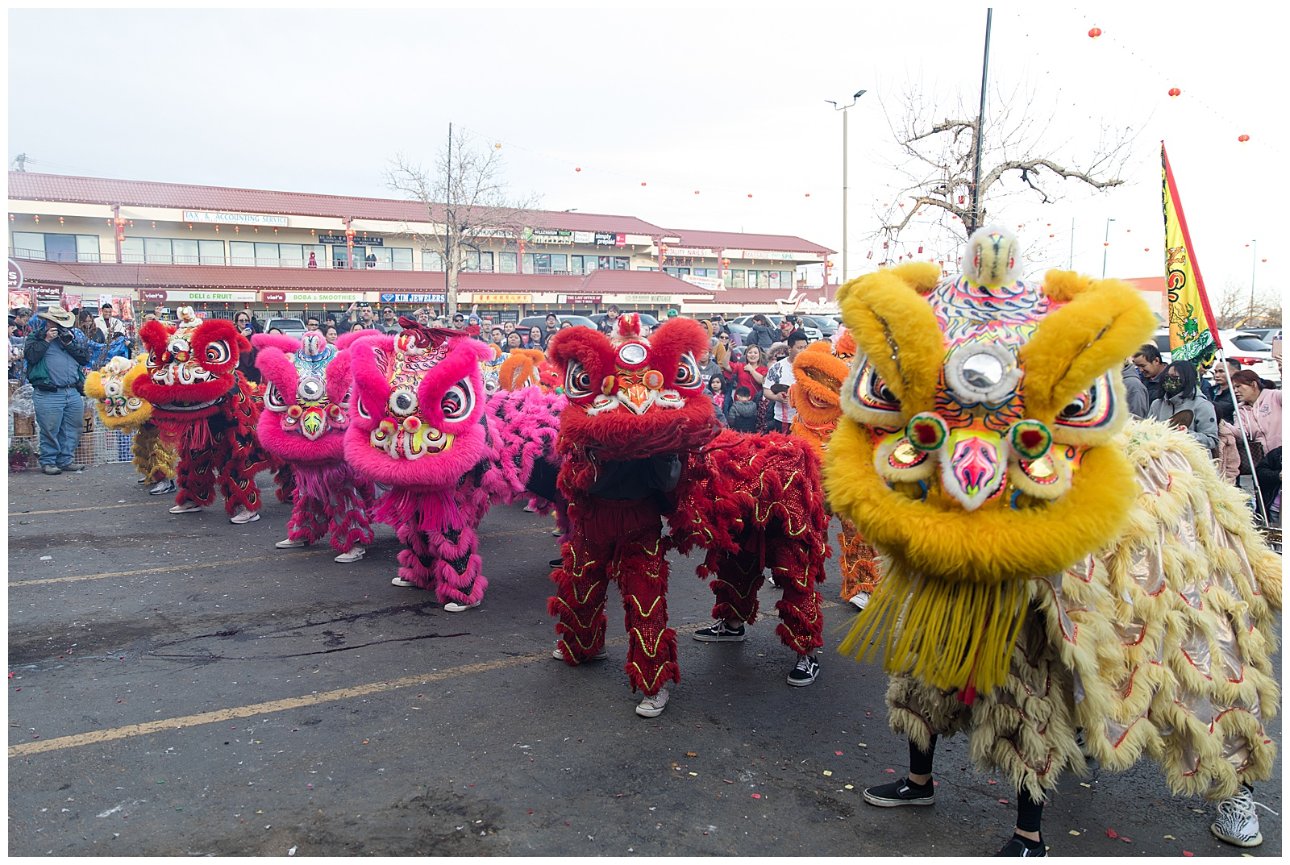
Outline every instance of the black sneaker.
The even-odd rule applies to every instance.
[[[794,686],[808,686],[814,682],[820,671],[820,664],[814,656],[803,655],[799,657],[794,669],[788,674],[787,679],[788,684]]]
[[[552,568],[556,568],[562,566],[563,562],[562,558],[557,558],[549,560],[548,565]]]
[[[930,782],[924,786],[913,785],[906,777],[894,782],[865,789],[862,795],[867,803],[880,807],[894,807],[911,805],[922,806],[934,804],[934,785]]]
[[[1038,846],[1030,846],[1034,843],[1015,834],[994,856],[999,857],[1047,857],[1046,849],[1042,842],[1038,842]]]
[[[73,463],[57,466],[63,473],[82,473],[86,468],[85,464]]]
[[[742,642],[746,639],[745,626],[741,623],[735,628],[728,627],[723,620],[717,620],[713,625],[695,631],[692,637],[696,640],[706,642]]]

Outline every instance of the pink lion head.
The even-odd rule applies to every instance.
[[[351,399],[352,420],[345,440],[345,456],[355,469],[381,484],[404,487],[453,488],[485,455],[484,396],[479,362],[490,357],[488,346],[458,331],[424,328],[410,321],[396,337],[376,336],[359,339],[351,347],[354,390]]]
[[[340,351],[328,344],[321,332],[307,332],[298,340],[280,335],[255,335],[251,340],[257,351],[255,362],[264,377],[264,410],[259,417],[258,432],[261,443],[270,452],[290,462],[303,463],[336,462],[344,459],[344,435],[349,423],[350,364],[348,351]]]

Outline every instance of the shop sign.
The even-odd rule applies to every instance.
[[[612,296],[616,302],[641,305],[662,304],[674,305],[679,303],[676,297],[671,295],[653,294],[616,294]]]
[[[472,303],[518,304],[528,304],[532,302],[532,295],[527,293],[523,294],[515,293],[476,293],[471,293],[471,299]]]
[[[733,259],[772,260],[793,261],[800,257],[804,260],[814,260],[814,257],[807,253],[799,253],[779,251],[755,250],[744,250],[732,249],[726,251],[726,257]]]
[[[8,290],[18,290],[22,288],[23,284],[23,273],[21,267],[13,258],[8,258]]]
[[[32,286],[35,291],[37,303],[43,305],[47,304],[52,305],[59,305],[61,301],[63,290],[63,286],[34,284]]]
[[[445,303],[445,295],[441,293],[380,293],[380,302],[384,304],[398,303],[414,304]]]
[[[141,289],[141,298],[144,302],[151,303],[164,303],[167,299],[167,291],[160,289]]]
[[[624,237],[625,244],[648,246],[653,245],[653,239],[647,235],[633,234],[626,234]],[[672,242],[668,238],[664,238],[662,242]]]
[[[595,232],[595,245],[600,246],[610,246],[621,247],[626,245],[626,236],[624,233],[602,232]]]
[[[193,222],[244,225],[255,226],[271,226],[284,227],[289,226],[289,218],[285,216],[262,214],[210,211],[183,210],[183,217],[185,222]]]
[[[362,292],[289,292],[286,299],[292,303],[346,304],[362,300]]]
[[[167,290],[141,289],[143,301],[156,302],[166,301],[211,302],[243,302],[248,303],[257,301],[257,292],[236,290],[224,291]]]
[[[316,241],[318,244],[338,246],[344,246],[348,244],[348,239],[346,235],[342,234],[319,234]],[[353,239],[353,245],[367,247],[372,246],[379,247],[383,247],[383,237],[362,236],[356,235]]]
[[[581,231],[574,231],[573,236],[573,243],[582,245],[596,243],[597,232]]]
[[[526,230],[526,240],[531,243],[544,244],[572,244],[574,240],[572,231],[564,229],[537,228]]]
[[[669,257],[689,257],[714,258],[718,255],[715,250],[708,248],[674,247],[669,245],[666,254]]]
[[[260,294],[260,301],[267,304],[272,303],[286,303],[287,295],[285,291],[262,291]]]
[[[602,295],[562,295],[560,302],[569,304],[588,305],[600,305],[602,302]]]
[[[718,277],[712,277],[683,274],[680,278],[684,281],[697,287],[710,291],[720,291],[725,289],[725,284],[723,279]]]

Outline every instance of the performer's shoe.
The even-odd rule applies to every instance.
[[[193,502],[189,502],[182,504],[178,504],[170,508],[169,511],[172,514],[179,514],[200,512],[204,509],[199,505]]]
[[[662,688],[655,695],[646,695],[635,708],[635,713],[642,717],[651,718],[656,717],[662,713],[669,699],[669,693],[666,688]]]
[[[137,484],[142,485],[149,483],[149,478],[146,476],[139,478],[136,482]]]
[[[867,592],[861,592],[849,599],[849,603],[853,605],[856,609],[861,611],[865,609],[870,599],[870,594]]]
[[[303,540],[287,538],[274,543],[275,548],[280,549],[290,549],[303,547],[308,544]]]
[[[786,678],[789,685],[802,687],[812,684],[820,673],[820,664],[817,658],[807,655],[801,655],[797,662]]]
[[[361,545],[356,545],[346,552],[341,553],[334,557],[334,561],[340,563],[351,563],[361,560],[365,554],[365,547]]]
[[[1036,843],[1015,834],[994,856],[999,857],[1047,857],[1046,847],[1039,841],[1037,846],[1031,846]]]
[[[934,804],[934,785],[930,782],[922,787],[914,786],[906,777],[897,781],[864,789],[862,796],[867,803],[881,807],[892,807],[912,805],[923,806]]]
[[[1218,817],[1210,826],[1211,833],[1218,839],[1236,846],[1249,848],[1261,845],[1263,841],[1255,806],[1268,808],[1260,803],[1254,802],[1251,790],[1243,787],[1238,795],[1219,802],[1217,806]]]
[[[742,623],[736,628],[731,628],[727,626],[724,620],[717,620],[713,625],[695,631],[692,637],[696,640],[706,642],[743,642],[746,638],[746,629]]]
[[[470,604],[465,604],[453,601],[443,604],[443,609],[447,612],[454,612],[452,613],[462,612],[480,606],[481,601]]]
[[[523,509],[524,513],[539,513],[538,509],[533,506],[531,503],[525,505]]]
[[[158,482],[148,490],[148,495],[161,495],[175,492],[177,488],[174,479],[167,479]]]
[[[252,511],[246,508],[240,508],[230,519],[231,523],[240,525],[260,520],[260,514],[256,511]]]
[[[585,659],[581,662],[574,659],[572,664],[582,663],[586,661],[598,661],[605,660],[609,657],[607,651],[603,649],[595,655]],[[552,652],[552,657],[557,660],[568,662],[558,642]]]
[[[561,566],[564,561],[560,558],[557,558],[549,560],[548,565],[552,568],[556,568]]]
[[[417,587],[415,583],[414,583],[397,576],[391,579],[391,585],[398,587]]]

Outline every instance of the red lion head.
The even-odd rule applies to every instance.
[[[614,340],[594,330],[579,327],[562,330],[552,340],[547,353],[561,373],[568,406],[561,415],[560,438],[567,443],[594,448],[607,459],[633,459],[663,453],[697,449],[713,437],[718,428],[712,404],[704,394],[696,357],[708,344],[708,336],[696,321],[676,318],[660,326],[648,341],[640,336],[638,316],[621,316]]]
[[[223,401],[237,386],[237,368],[241,351],[250,351],[250,344],[229,321],[216,319],[207,321],[197,317],[191,307],[180,307],[178,325],[172,326],[156,321],[146,322],[140,330],[141,341],[148,351],[146,362],[147,373],[135,380],[134,389],[139,396],[153,404],[153,420],[165,424],[182,423],[219,412]]]

